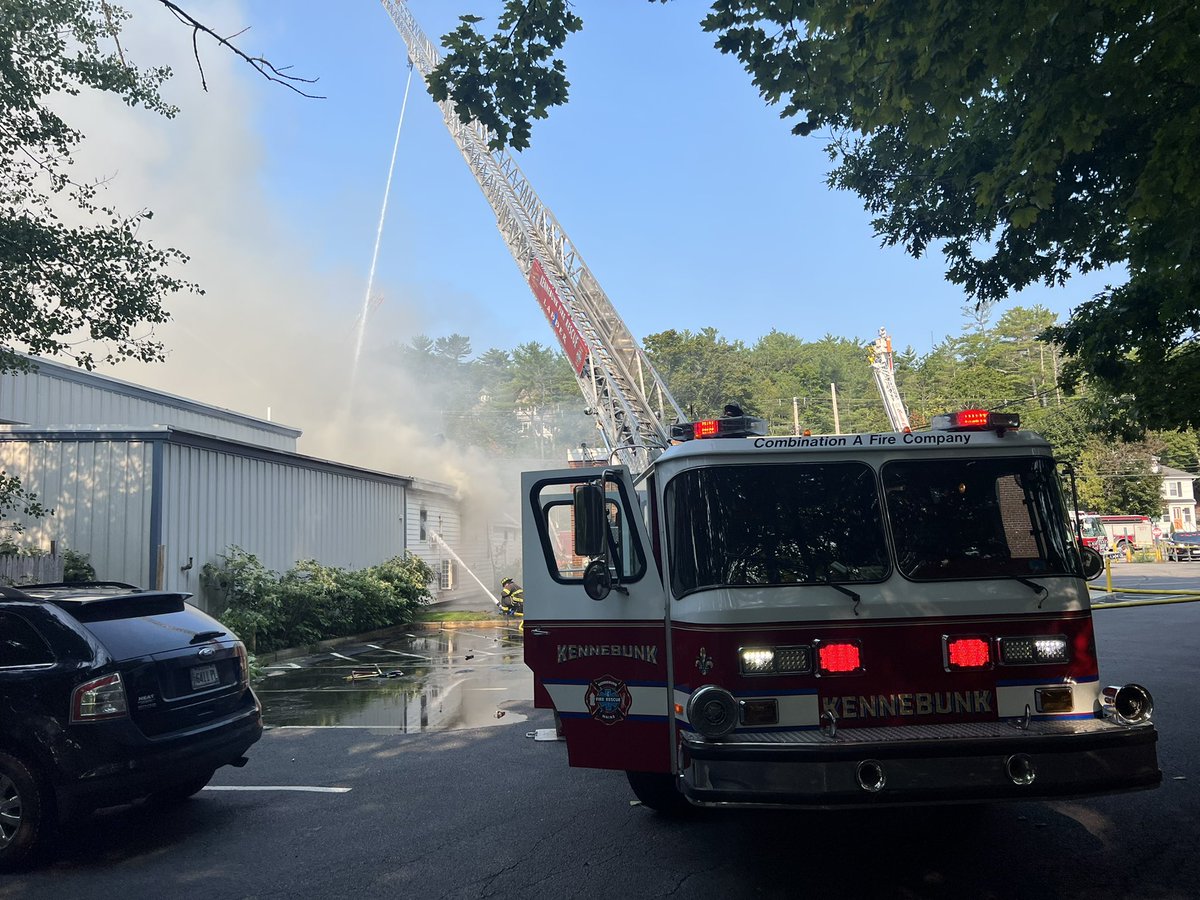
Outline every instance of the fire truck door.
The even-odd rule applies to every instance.
[[[573,469],[524,473],[522,480],[523,581],[525,589],[525,661],[534,674],[536,706],[555,708],[560,718],[572,765],[645,771],[670,771],[665,601],[661,579],[650,545],[641,502],[626,468],[608,469]],[[589,559],[575,555],[572,489],[579,484],[594,481],[607,471],[604,487],[615,587],[604,600],[594,601],[583,590],[583,570]]]

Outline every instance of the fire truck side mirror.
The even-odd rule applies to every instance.
[[[607,561],[600,559],[594,559],[586,567],[583,578],[583,584],[584,590],[588,597],[596,601],[604,600],[612,590],[612,577]]]
[[[1104,561],[1100,553],[1090,547],[1082,546],[1080,549],[1081,559],[1085,580],[1092,581],[1099,577],[1104,572]]]
[[[577,484],[573,489],[574,547],[575,555],[591,558],[607,558],[607,525],[605,513],[605,495],[601,486],[596,483]]]

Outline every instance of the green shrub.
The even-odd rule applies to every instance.
[[[90,555],[64,548],[62,555],[63,561],[63,582],[71,584],[76,583],[96,581],[97,577],[94,567],[90,563]]]
[[[431,598],[427,586],[433,575],[430,569],[416,557],[394,559],[366,569],[350,570],[320,565],[316,560],[303,560],[281,575],[266,568],[254,555],[233,546],[218,564],[210,563],[201,568],[201,584],[217,609],[217,617],[261,653],[310,644],[318,641],[413,622],[418,610]]]

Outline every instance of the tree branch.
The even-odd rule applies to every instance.
[[[315,84],[319,79],[299,77],[286,72],[287,67],[279,68],[262,56],[251,56],[232,43],[231,39],[245,33],[249,29],[244,29],[227,38],[218,34],[170,0],[157,0],[180,21],[192,28],[193,49],[201,79],[202,88],[207,92],[207,86],[198,48],[198,35],[204,33],[245,61],[268,80],[282,85],[307,98],[314,99],[325,99],[324,96],[309,93],[297,85],[304,84]]]

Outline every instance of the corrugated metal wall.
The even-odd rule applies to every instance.
[[[360,569],[403,554],[405,486],[402,482],[385,481],[167,442],[164,456],[162,530],[164,586],[198,592],[201,565],[215,560],[233,544],[256,555],[268,568],[284,571],[301,559],[314,558],[326,565]]]
[[[299,430],[291,428],[90,373],[47,361],[37,359],[38,371],[0,375],[0,422],[38,426],[55,425],[83,425],[134,426],[167,425],[280,450],[295,451]]]
[[[0,466],[10,474],[20,477],[25,488],[36,493],[43,504],[56,510],[52,517],[28,522],[20,543],[48,548],[51,540],[58,541],[60,547],[89,554],[98,578],[144,585],[150,565],[149,544],[152,498],[152,442],[113,440],[35,440],[27,441],[0,441]]]

